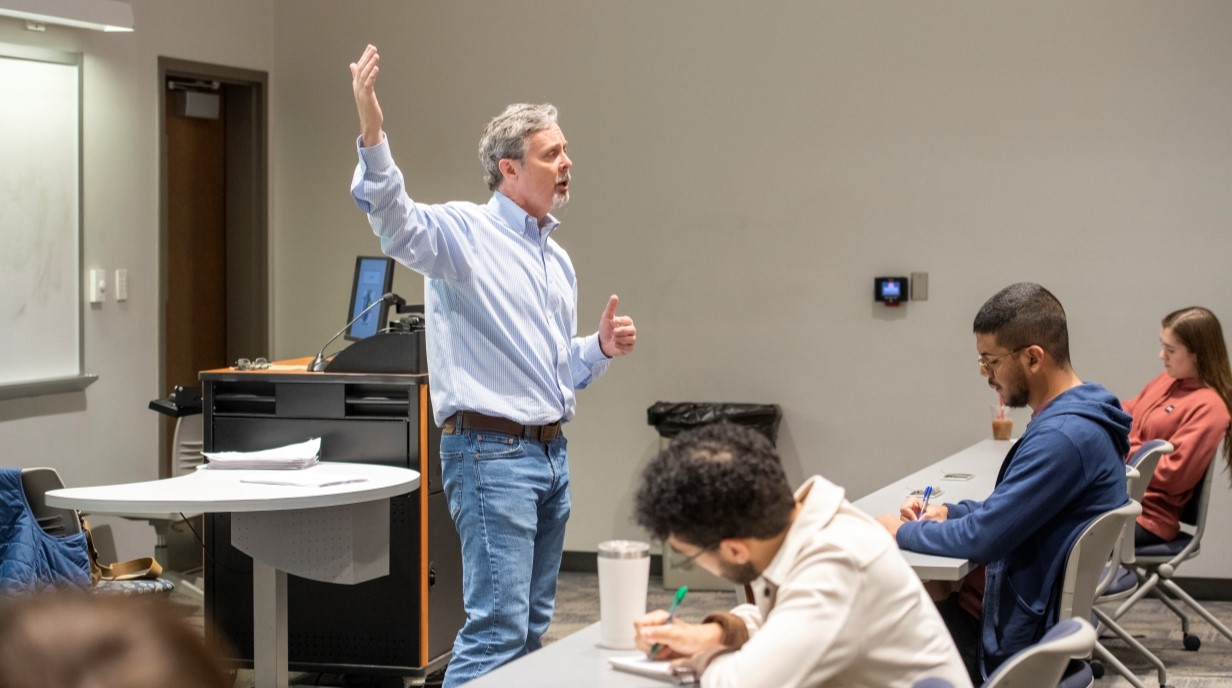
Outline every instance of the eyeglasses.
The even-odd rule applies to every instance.
[[[669,566],[674,569],[685,571],[690,570],[694,567],[695,560],[703,554],[718,548],[718,543],[701,548],[697,552],[682,558],[674,558],[669,561]]]
[[[981,372],[986,372],[991,373],[996,365],[1003,359],[1020,352],[1032,346],[1028,344],[1020,347],[1004,354],[989,358],[982,356],[978,357],[978,362]]]
[[[270,368],[270,363],[265,357],[260,357],[254,360],[250,360],[246,358],[239,358],[232,367],[237,370],[245,371],[250,370],[264,370]]]

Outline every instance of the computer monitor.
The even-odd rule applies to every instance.
[[[373,303],[392,290],[394,259],[386,257],[360,256],[356,260],[348,317],[347,322],[355,321],[345,331],[345,339],[354,341],[369,337],[381,331],[388,321],[389,303],[385,303],[364,312]]]

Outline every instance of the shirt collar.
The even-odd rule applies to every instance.
[[[1200,389],[1208,385],[1199,377],[1193,377],[1195,378],[1182,379],[1172,378],[1172,385],[1175,389],[1182,390],[1189,390]]]
[[[511,227],[520,231],[526,236],[538,242],[545,241],[559,226],[559,221],[551,214],[545,216],[542,228],[535,219],[513,201],[499,191],[494,191],[488,206],[490,210],[500,217]]]
[[[789,527],[788,534],[760,578],[779,588],[796,565],[800,551],[809,544],[819,531],[825,528],[842,506],[845,495],[844,489],[816,474],[795,491],[795,498],[802,506],[795,519]]]

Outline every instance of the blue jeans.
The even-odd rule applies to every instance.
[[[562,436],[547,444],[490,431],[466,430],[441,436],[441,455],[443,484],[451,515],[461,539],[463,567],[463,591],[466,622],[457,635],[443,688],[459,686],[541,647],[541,638],[552,619],[566,523],[570,513],[569,478],[566,455],[567,440]]]

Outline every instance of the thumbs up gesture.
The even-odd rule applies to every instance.
[[[615,315],[620,300],[617,295],[612,295],[601,317],[599,325],[599,342],[602,352],[610,358],[625,355],[633,351],[636,340],[636,328],[631,317]]]

